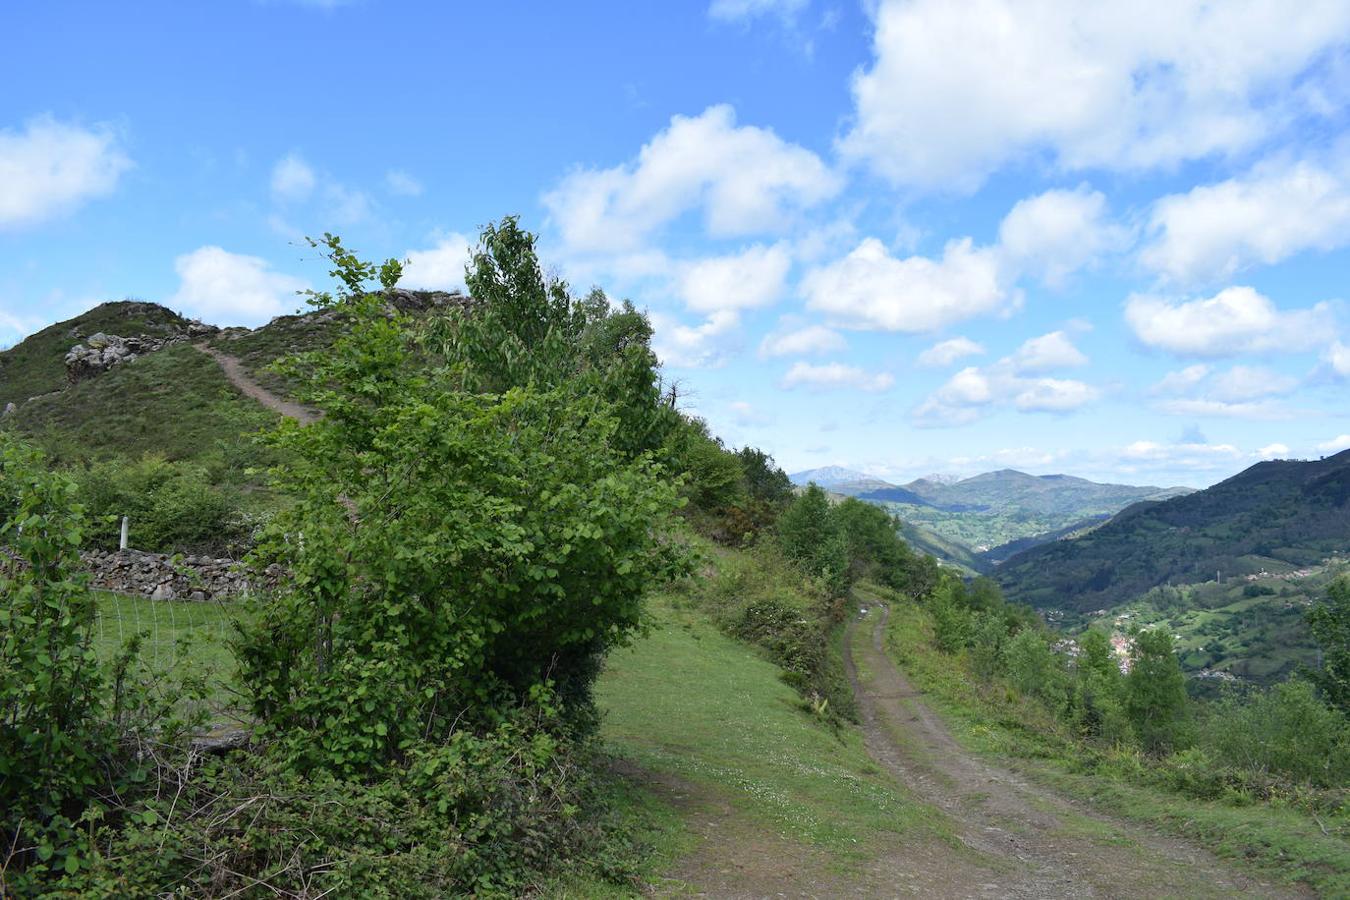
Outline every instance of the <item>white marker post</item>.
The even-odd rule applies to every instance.
[[[120,545],[119,549],[122,551],[128,550],[129,516],[123,516],[121,522]]]

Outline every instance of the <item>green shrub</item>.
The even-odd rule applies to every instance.
[[[233,490],[213,485],[205,469],[188,463],[174,463],[148,455],[134,462],[110,461],[96,464],[79,475],[80,497],[90,516],[88,545],[112,551],[119,547],[121,516],[130,517],[130,547],[153,552],[182,552],[219,554],[236,550],[245,536],[238,496]]]
[[[1325,787],[1338,787],[1350,782],[1350,724],[1345,715],[1322,703],[1310,682],[1295,678],[1247,698],[1228,697],[1214,705],[1203,732],[1203,744],[1217,759],[1230,766]]]

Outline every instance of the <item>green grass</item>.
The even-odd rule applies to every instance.
[[[93,646],[101,662],[108,665],[134,635],[140,635],[142,640],[139,658],[150,670],[177,678],[203,677],[211,688],[210,701],[213,707],[223,711],[236,705],[236,663],[226,643],[233,633],[232,623],[243,611],[239,603],[153,601],[147,598],[100,592],[96,594],[98,612],[93,631]]]
[[[269,457],[252,443],[248,435],[273,422],[275,415],[234,390],[215,361],[186,344],[179,344],[117,367],[101,376],[24,405],[12,419],[12,426],[42,446],[56,464],[78,463],[96,458],[137,457],[150,452],[174,460],[199,460],[237,469],[266,463]]]
[[[603,734],[615,751],[647,770],[672,775],[722,795],[740,815],[803,844],[825,849],[843,869],[866,860],[882,840],[930,828],[921,822],[923,808],[903,795],[871,762],[855,729],[831,729],[805,709],[797,694],[780,679],[778,669],[750,648],[721,634],[700,611],[686,607],[680,597],[665,596],[654,599],[652,631],[632,647],[613,653],[596,693],[606,717]]]
[[[924,692],[926,702],[942,714],[956,739],[968,748],[991,756],[1067,794],[1090,800],[1106,811],[1141,821],[1202,843],[1223,856],[1244,860],[1272,879],[1302,881],[1328,896],[1350,896],[1350,844],[1343,838],[1349,825],[1344,814],[1319,819],[1299,808],[1259,802],[1235,803],[1200,801],[1147,783],[1149,762],[1131,754],[1104,754],[1100,760],[1089,759],[1080,745],[1070,740],[1046,711],[1000,687],[979,684],[961,657],[945,656],[931,646],[931,624],[925,611],[913,604],[893,603],[886,644],[896,662]]]
[[[126,337],[148,334],[154,336],[164,335],[174,326],[186,324],[186,320],[169,310],[154,304],[132,301],[118,301],[99,305],[75,318],[54,324],[32,335],[16,346],[0,352],[0,409],[9,401],[21,406],[28,398],[63,389],[66,384],[64,358],[69,349],[87,337],[100,332]]]

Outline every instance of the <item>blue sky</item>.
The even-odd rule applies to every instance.
[[[1350,6],[1344,0],[1102,3],[914,0],[714,0],[710,3],[461,4],[360,0],[350,2],[52,3],[7,7],[0,98],[0,346],[105,299],[148,298],[218,324],[257,324],[296,307],[295,290],[324,284],[324,268],[299,238],[333,230],[368,257],[407,257],[409,287],[452,287],[461,282],[466,249],[483,223],[514,213],[539,235],[543,261],[581,292],[595,284],[650,311],[667,375],[728,443],[761,445],[790,470],[841,463],[894,479],[1008,467],[1141,483],[1207,485],[1264,458],[1311,458],[1350,446]]]

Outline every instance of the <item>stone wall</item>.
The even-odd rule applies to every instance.
[[[213,599],[239,596],[256,586],[265,587],[275,586],[284,574],[279,566],[271,566],[259,575],[249,575],[240,563],[230,559],[195,556],[178,557],[132,550],[113,552],[95,551],[81,553],[85,568],[91,575],[91,586],[99,589],[149,597],[158,600],[176,600],[201,602]]]

